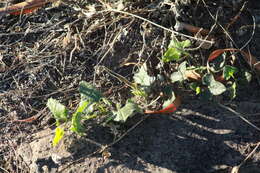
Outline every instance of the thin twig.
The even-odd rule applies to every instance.
[[[210,41],[203,39],[198,38],[184,34],[178,32],[165,27],[149,20],[137,15],[127,12],[118,10],[111,8],[112,9],[105,10],[103,11],[114,12],[119,13],[127,15],[140,19],[153,25],[167,31],[172,33],[173,34],[185,37],[193,40],[197,40],[202,42],[211,43],[209,44],[214,44],[214,42],[212,41]]]
[[[249,158],[253,157],[252,156],[256,151],[260,145],[260,142],[258,142],[256,146],[246,158],[237,166],[241,167]]]
[[[249,39],[240,49],[242,50],[243,49],[251,42],[253,38],[255,33],[256,25],[255,17],[251,14],[251,16],[253,20],[253,30]]]
[[[231,108],[224,105],[220,103],[218,103],[219,106],[235,114],[236,115],[248,124],[257,130],[260,131],[260,128],[255,125],[245,118],[239,113],[234,110]]]
[[[245,1],[247,2],[244,2],[238,13],[235,17],[232,18],[231,22],[227,25],[226,29],[228,30],[230,27],[231,26],[240,18],[241,14],[244,10],[246,6],[246,4],[249,2]]]
[[[206,8],[208,12],[211,17],[215,22],[223,31],[226,35],[231,41],[235,46],[238,50],[239,49],[237,45],[234,40],[233,40],[231,36],[225,28],[214,18],[213,14],[212,14],[207,6],[206,2],[203,0],[202,1]]]
[[[77,48],[78,47],[77,42],[77,35],[78,34],[74,35],[74,47],[70,53],[69,63],[70,62],[71,64],[73,56],[73,55]]]
[[[239,173],[239,169],[243,166],[241,165],[244,165],[248,159],[252,157],[252,156],[259,147],[260,146],[260,142],[258,142],[256,146],[251,152],[238,166],[234,166],[231,171],[231,173]]]
[[[9,173],[9,171],[8,171],[2,167],[0,167],[0,170],[5,171],[3,172]]]

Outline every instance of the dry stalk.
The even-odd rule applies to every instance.
[[[114,13],[119,13],[131,16],[139,19],[149,23],[157,27],[172,33],[174,37],[176,35],[185,37],[190,39],[199,41],[204,42],[210,44],[214,44],[214,42],[212,41],[210,41],[203,39],[198,38],[184,34],[178,32],[171,29],[165,27],[149,20],[140,16],[127,12],[119,10],[114,9],[110,8],[112,9],[105,10],[103,11],[116,12]],[[176,37],[175,39],[177,39]]]
[[[260,146],[260,142],[258,142],[256,146],[251,152],[238,166],[234,166],[231,171],[231,173],[237,173],[241,172],[239,171],[242,166],[246,163],[248,159],[252,157],[252,156],[256,151],[259,147]]]
[[[54,2],[58,0],[26,0],[26,1],[9,6],[2,8],[0,8],[0,16],[1,16],[12,13],[23,13],[23,11],[30,9],[38,8],[41,7],[47,3]]]
[[[219,106],[231,112],[236,115],[240,118],[245,122],[251,126],[258,131],[260,131],[260,128],[255,125],[245,118],[239,113],[234,110],[231,108],[224,105],[220,103],[218,103]]]

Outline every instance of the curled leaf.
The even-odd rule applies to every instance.
[[[79,106],[76,111],[72,116],[72,122],[71,127],[70,129],[75,132],[75,133],[80,134],[84,131],[84,127],[81,123],[82,117],[82,115],[88,107],[89,109],[91,105],[91,103],[89,103],[89,101],[84,100],[86,101],[81,101],[79,105]]]
[[[225,49],[219,49],[212,52],[209,56],[208,61],[212,61],[213,60],[225,52],[240,52],[242,55],[244,59],[251,67],[255,69],[258,74],[260,74],[260,62],[252,55],[251,54],[241,50],[233,48],[229,48]]]
[[[139,112],[141,113],[142,111],[137,104],[130,100],[127,100],[127,103],[123,107],[118,109],[117,111],[113,112],[115,116],[114,121],[123,122],[125,122],[128,118],[132,116],[136,113]]]
[[[176,96],[176,99],[174,101],[164,108],[160,110],[145,110],[145,112],[143,113],[148,114],[167,114],[175,112],[177,109],[181,104],[181,98],[180,96]]]
[[[190,84],[190,88],[196,92],[196,96],[197,95],[201,93],[201,89],[199,85],[196,83],[194,82]]]
[[[201,75],[194,70],[189,70],[185,71],[185,75],[188,79],[197,80],[195,81],[200,80],[201,80]]]
[[[173,102],[176,98],[174,93],[173,90],[170,94],[171,98],[170,98],[163,103],[163,108],[165,108],[171,104],[172,102],[173,104]]]
[[[214,72],[218,72],[222,70],[225,64],[226,58],[226,54],[225,52],[221,54],[217,57],[213,59],[207,61],[207,68],[211,70],[210,71]]]
[[[82,117],[82,115],[79,111],[78,113],[74,113],[72,117],[72,123],[70,129],[71,130],[76,133],[79,134],[80,134],[84,131],[84,127],[81,123]]]

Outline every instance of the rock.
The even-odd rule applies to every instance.
[[[66,161],[72,159],[73,152],[74,153],[78,151],[76,148],[80,148],[80,146],[74,145],[78,139],[77,138],[75,134],[69,133],[65,135],[65,136],[56,147],[52,147],[52,140],[54,136],[54,131],[50,129],[45,129],[33,135],[33,139],[35,139],[30,143],[23,143],[19,148],[17,152],[22,158],[24,162],[28,165],[30,169],[30,173],[52,173],[56,172],[59,166]]]
[[[51,144],[53,136],[52,131],[51,129],[45,129],[33,135],[34,140],[30,143],[24,143],[19,147],[17,152],[22,158],[25,163],[29,166],[30,170],[31,173],[39,172],[47,172],[43,170],[43,166],[48,165],[48,168],[51,161],[50,158],[51,151],[50,153],[51,148]]]
[[[28,165],[30,169],[30,173],[52,173],[57,172],[58,168],[65,163],[73,160],[73,156],[78,153],[87,146],[89,147],[89,143],[82,137],[70,131],[65,132],[64,136],[57,146],[53,147],[52,145],[52,141],[54,137],[54,130],[50,129],[45,129],[33,135],[33,141],[29,143],[24,143],[19,147],[17,152],[22,158],[24,162]]]

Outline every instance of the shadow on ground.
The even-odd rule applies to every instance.
[[[108,172],[173,172],[184,173],[195,172],[202,173],[211,172],[216,169],[232,167],[240,164],[253,149],[256,143],[259,139],[259,133],[236,116],[220,108],[215,105],[203,104],[194,101],[189,104],[184,105],[176,114],[170,115],[153,115],[147,119],[139,126],[121,141],[110,148],[111,158],[105,158],[98,156],[87,158],[78,165],[84,166],[84,170],[92,170],[99,173]],[[91,129],[92,133],[88,137],[100,143],[106,144],[108,141],[112,141],[111,136],[107,130],[98,128],[100,129]],[[252,111],[260,111],[260,106],[252,105],[250,109],[255,109]],[[252,160],[257,162],[260,154],[257,151]]]

